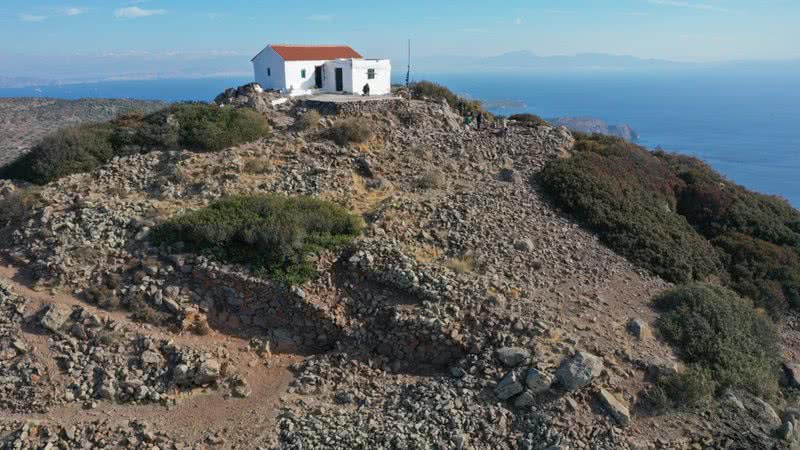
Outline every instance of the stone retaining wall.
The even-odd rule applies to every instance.
[[[383,100],[369,100],[359,101],[337,102],[313,100],[304,100],[303,106],[317,111],[324,115],[350,114],[383,112],[400,108],[403,104],[403,99],[387,99]]]
[[[212,270],[195,267],[192,274],[198,289],[202,289],[206,299],[212,299],[214,308],[211,319],[233,332],[256,328],[264,331],[272,346],[272,351],[304,353],[330,350],[336,341],[343,337],[343,333],[324,310],[304,300],[302,291],[287,289],[283,284],[217,268]]]

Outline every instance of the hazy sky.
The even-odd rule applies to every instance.
[[[460,54],[491,55],[518,50],[529,50],[541,55],[599,52],[688,61],[714,61],[736,59],[800,59],[800,0],[517,0],[511,1],[469,0],[339,1],[306,0],[302,2],[255,0],[134,0],[128,1],[102,0],[68,1],[44,0],[1,0],[0,13],[0,62],[12,67],[11,54],[19,58],[13,71],[38,70],[44,55],[75,62],[87,58],[98,61],[128,58],[127,62],[145,59],[239,58],[245,61],[267,43],[348,43],[367,56],[402,57],[407,37],[413,38],[415,55]]]

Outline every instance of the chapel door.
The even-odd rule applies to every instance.
[[[323,71],[322,73],[323,67],[321,66],[316,66],[315,69],[315,80],[316,88],[321,89],[323,86]]]
[[[336,91],[338,92],[342,92],[343,90],[343,69],[341,68],[337,68],[335,69],[335,73]]]

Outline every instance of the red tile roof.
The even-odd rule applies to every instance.
[[[361,59],[363,57],[349,46],[337,45],[271,45],[270,47],[286,61],[328,60],[344,58],[352,58]]]

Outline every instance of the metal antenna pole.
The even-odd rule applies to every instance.
[[[410,83],[411,62],[411,39],[408,39],[408,65],[406,77],[406,87],[408,87]]]

